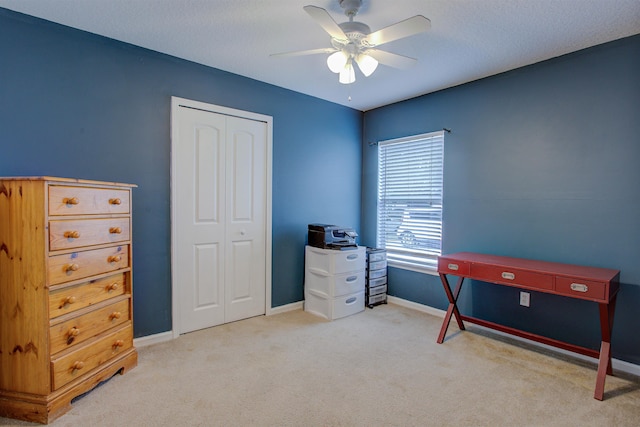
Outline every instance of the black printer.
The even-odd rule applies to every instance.
[[[339,250],[353,248],[357,248],[356,240],[357,234],[352,228],[342,227],[334,225],[324,224],[308,224],[308,244],[311,246],[326,249],[334,249]]]

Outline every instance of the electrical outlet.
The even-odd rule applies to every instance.
[[[530,305],[530,293],[526,292],[520,292],[520,305],[522,306],[529,307]]]

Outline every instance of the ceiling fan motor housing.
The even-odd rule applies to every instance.
[[[371,47],[364,38],[371,33],[370,27],[362,22],[350,21],[338,24],[348,38],[348,40],[341,40],[333,38],[331,41],[334,48],[339,50],[346,49],[350,54],[355,54],[364,49]]]

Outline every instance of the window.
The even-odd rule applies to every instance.
[[[436,271],[438,257],[441,253],[444,135],[443,131],[378,142],[378,195],[377,246],[386,249],[389,265],[414,270],[429,272]]]

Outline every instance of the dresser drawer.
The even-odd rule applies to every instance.
[[[558,276],[556,278],[556,292],[560,294],[567,295],[576,298],[582,298],[592,300],[596,300],[605,301],[606,297],[606,284],[601,282],[587,281],[576,278],[569,278]]]
[[[70,313],[105,300],[124,294],[125,290],[125,274],[117,274],[108,277],[53,291],[49,294],[49,314],[52,319],[64,314]]]
[[[469,263],[462,261],[450,259],[443,257],[438,257],[438,272],[440,273],[458,275],[469,275],[470,267]]]
[[[111,328],[130,320],[130,314],[129,310],[130,304],[128,298],[115,303],[69,320],[51,327],[50,330],[50,352],[53,354],[83,342]]]
[[[130,212],[130,192],[127,190],[104,188],[94,188],[77,186],[55,185],[49,186],[48,197],[48,211],[49,215],[75,215],[98,214],[124,214]]]
[[[82,376],[103,363],[127,350],[133,346],[132,329],[130,322],[127,326],[121,329],[107,334],[80,347],[76,350],[53,358],[51,362],[52,372],[52,389],[56,390],[73,380]]]
[[[505,267],[490,265],[472,263],[470,269],[470,276],[475,279],[495,283],[502,283],[514,286],[518,286],[535,289],[549,290],[553,290],[554,284],[554,276],[548,274],[544,274]]]
[[[78,248],[88,246],[126,241],[130,240],[130,225],[129,218],[121,218],[54,221],[49,221],[49,246],[51,251],[65,249]]]
[[[85,251],[53,256],[48,258],[48,280],[50,284],[58,284],[84,278],[103,273],[116,270],[127,267],[129,262],[128,245],[119,246]]]

